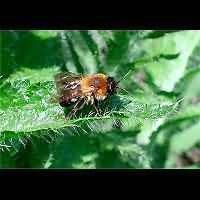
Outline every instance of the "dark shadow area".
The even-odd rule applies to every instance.
[[[35,34],[30,31],[5,31],[1,32],[2,40],[2,65],[1,74],[5,77],[22,67],[28,68],[35,69],[50,67],[55,66],[55,65],[59,66],[63,63],[60,46],[60,42],[58,37],[52,37],[47,39],[41,38]]]
[[[171,137],[173,133],[173,129],[172,127],[171,131],[165,133],[166,135],[164,143],[160,145],[161,144],[156,143],[156,140],[158,136],[159,131],[154,132],[151,138],[151,143],[147,149],[148,151],[149,156],[153,158],[151,162],[151,167],[154,168],[165,168],[165,163],[168,157],[168,153],[170,145],[171,139]]]
[[[16,34],[12,31],[0,31],[0,60],[0,76],[2,76],[2,78],[5,78],[16,69],[17,65],[16,60],[15,62],[16,56],[14,52],[16,52],[16,48],[15,44],[17,40]]]
[[[115,150],[101,152],[99,153],[99,157],[96,161],[96,167],[99,168],[128,168],[130,167],[131,168],[129,165],[121,160],[119,152],[114,149]]]
[[[29,31],[24,31],[19,33],[20,35],[20,39],[16,45],[17,47],[15,54],[16,52],[16,62],[20,65],[31,68],[39,68],[50,67],[54,65],[60,65],[62,62],[62,60],[60,48],[61,48],[59,39],[58,37],[54,37],[46,39],[42,39],[36,35]]]
[[[145,39],[153,39],[162,37],[166,35],[167,34],[173,33],[181,31],[184,31],[182,30],[161,30],[157,31],[153,31],[148,34],[144,37],[142,38]]]

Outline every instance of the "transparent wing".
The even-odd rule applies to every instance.
[[[76,90],[75,86],[73,90],[73,83],[75,84],[79,82],[81,77],[81,75],[72,73],[73,72],[62,72],[60,73],[55,76],[55,80],[58,94],[61,95],[67,95],[71,93],[75,88]]]
[[[80,84],[81,75],[72,73],[70,72],[63,72],[65,73],[60,73],[55,76],[55,80],[57,89],[57,92],[59,96],[59,102],[61,106],[65,107],[77,101],[81,95],[81,91]]]

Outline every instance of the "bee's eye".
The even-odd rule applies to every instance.
[[[111,77],[108,77],[107,82],[108,80],[108,93],[110,94],[114,94],[116,92],[117,84],[115,80]]]

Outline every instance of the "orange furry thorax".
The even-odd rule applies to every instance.
[[[96,96],[106,96],[107,88],[107,76],[103,74],[93,74],[95,75],[91,75],[83,76],[80,82],[81,86],[81,90],[83,94],[83,95],[87,96],[92,94],[93,92],[95,95]]]

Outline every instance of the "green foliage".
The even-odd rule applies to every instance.
[[[128,31],[120,30],[51,31],[0,31],[0,151],[0,168],[7,168],[132,168],[159,168],[176,167],[177,160],[180,154],[198,146],[200,141],[199,130],[200,109],[199,105],[200,99],[199,81],[200,70],[199,49],[200,31],[165,30],[161,31],[147,30]],[[87,74],[99,72],[108,74],[121,81],[118,93],[100,104],[103,111],[102,115],[97,115],[91,106],[87,106],[77,113],[76,117],[66,121],[65,115],[70,109],[63,110],[55,100],[56,94],[54,75],[61,71],[68,71]],[[184,167],[198,168],[198,162]]]

